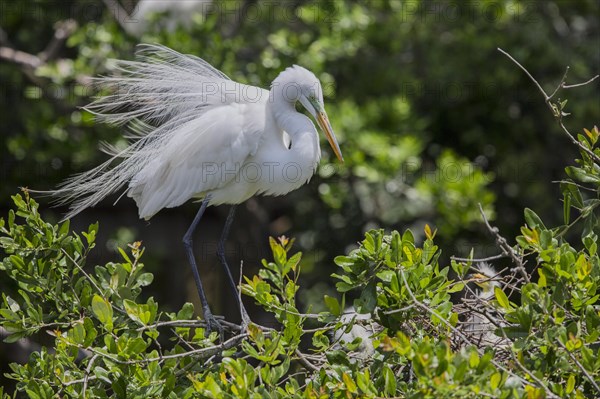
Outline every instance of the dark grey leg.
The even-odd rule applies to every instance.
[[[203,309],[203,316],[207,325],[206,329],[208,333],[216,329],[223,338],[224,333],[222,327],[215,317],[213,315],[210,309],[202,284],[194,256],[192,244],[192,236],[205,211],[211,197],[207,196],[202,201],[201,206],[192,223],[183,237],[183,242],[196,284]]]
[[[238,205],[232,205],[226,221],[224,229],[217,247],[217,255],[226,272],[230,286],[236,298],[241,316],[241,333],[245,332],[247,327],[250,322],[250,319],[244,306],[239,293],[237,285],[233,278],[225,256],[225,243],[232,223],[234,218],[236,207]]]

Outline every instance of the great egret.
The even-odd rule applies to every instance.
[[[486,346],[491,346],[497,348],[503,348],[508,345],[508,341],[503,337],[496,335],[495,332],[498,328],[506,325],[490,305],[490,302],[495,299],[495,288],[502,288],[500,273],[496,272],[495,268],[487,262],[478,262],[478,268],[479,272],[471,275],[471,281],[477,285],[480,289],[476,291],[472,301],[481,313],[471,310],[468,317],[464,323],[466,334],[472,338],[477,345]]]
[[[105,145],[103,149],[113,157],[94,169],[71,178],[52,193],[60,204],[72,203],[66,219],[97,203],[111,193],[122,190],[137,203],[140,218],[148,219],[164,208],[176,207],[193,198],[202,200],[201,206],[183,239],[202,305],[208,332],[215,328],[222,332],[221,326],[212,314],[199,275],[192,249],[192,235],[208,205],[232,204],[218,247],[217,254],[226,271],[230,286],[238,293],[224,254],[224,246],[234,215],[236,205],[255,195],[282,195],[298,188],[311,178],[320,159],[320,149],[317,130],[309,118],[294,108],[298,101],[317,122],[339,160],[343,162],[342,154],[324,108],[321,84],[314,74],[300,66],[289,67],[279,74],[268,90],[231,81],[227,76],[198,57],[182,54],[161,45],[140,45],[134,61],[116,61],[115,68],[120,74],[96,79],[101,89],[113,90],[111,94],[99,98],[86,108],[107,123],[129,126],[131,142],[127,148],[120,149]],[[247,326],[249,319],[243,304],[238,300],[243,326]]]
[[[358,361],[363,362],[371,360],[375,353],[375,349],[373,343],[375,335],[383,330],[382,326],[374,320],[371,313],[361,314],[357,312],[354,306],[348,306],[340,317],[341,327],[333,332],[334,349],[343,349],[343,344],[350,344],[357,338],[361,338],[361,343],[348,356],[352,364]],[[351,329],[348,331],[348,324],[353,324]]]

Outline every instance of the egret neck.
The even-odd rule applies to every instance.
[[[302,178],[292,179],[287,183],[295,182],[294,186],[299,187],[308,181],[315,171],[321,156],[318,133],[314,123],[306,116],[295,109],[295,104],[298,100],[297,96],[290,96],[284,91],[286,84],[275,85],[271,88],[269,104],[267,108],[270,112],[278,129],[272,129],[278,137],[277,142],[290,149],[286,152],[274,151],[272,156],[282,157],[278,161],[291,172],[296,164],[301,168]]]

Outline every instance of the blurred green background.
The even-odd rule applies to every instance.
[[[316,312],[323,294],[334,294],[330,274],[334,272],[333,256],[349,251],[369,228],[411,229],[420,237],[426,223],[438,230],[437,240],[444,250],[442,262],[446,264],[450,255],[467,256],[473,247],[477,256],[492,256],[498,252],[482,225],[477,203],[482,204],[488,217],[509,237],[519,231],[524,206],[532,208],[551,225],[561,220],[562,210],[554,205],[560,196],[559,187],[548,182],[560,179],[576,150],[559,130],[541,96],[528,78],[495,49],[500,46],[522,62],[551,93],[569,64],[571,68],[567,83],[583,82],[600,72],[600,9],[598,0],[530,1],[256,1],[158,0],[34,1],[2,0],[0,4],[0,144],[1,158],[0,215],[5,216],[20,185],[41,190],[53,188],[71,174],[88,170],[108,157],[98,150],[99,141],[124,144],[120,129],[94,123],[92,116],[80,109],[93,95],[89,77],[108,73],[111,58],[132,59],[138,42],[161,43],[183,53],[196,54],[238,81],[265,87],[286,67],[296,63],[313,71],[324,85],[326,107],[346,161],[341,166],[325,144],[320,171],[307,186],[283,198],[253,198],[240,207],[226,250],[235,276],[243,259],[244,274],[251,276],[262,258],[268,256],[268,235],[295,236],[297,249],[305,252],[301,299]],[[158,277],[148,291],[166,308],[175,308],[185,301],[198,301],[180,240],[199,206],[193,203],[161,212],[149,222],[139,221],[134,202],[126,197],[113,206],[115,196],[75,217],[71,226],[77,231],[98,220],[101,234],[89,266],[118,258],[117,248],[135,240],[144,241],[146,266]],[[237,313],[214,254],[228,208],[210,209],[195,235],[197,253],[214,312],[236,321]],[[599,81],[569,92],[568,125],[575,133],[600,121]],[[58,221],[66,209],[52,208],[47,198],[37,197],[48,220]],[[0,346],[0,365],[16,357]],[[2,292],[15,289],[0,279]]]

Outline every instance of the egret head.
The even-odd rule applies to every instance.
[[[497,273],[493,266],[485,262],[479,262],[477,266],[479,271],[470,275],[470,280],[478,286],[482,290],[478,296],[485,298],[489,296],[493,296],[495,287],[501,287],[501,285],[498,281],[498,277],[499,273]]]
[[[283,96],[286,100],[292,103],[299,101],[306,110],[313,116],[320,128],[324,133],[327,139],[338,159],[343,163],[343,157],[336,138],[330,123],[324,106],[322,86],[318,78],[310,71],[298,65],[295,65],[283,71],[273,82],[273,87],[280,89]]]

